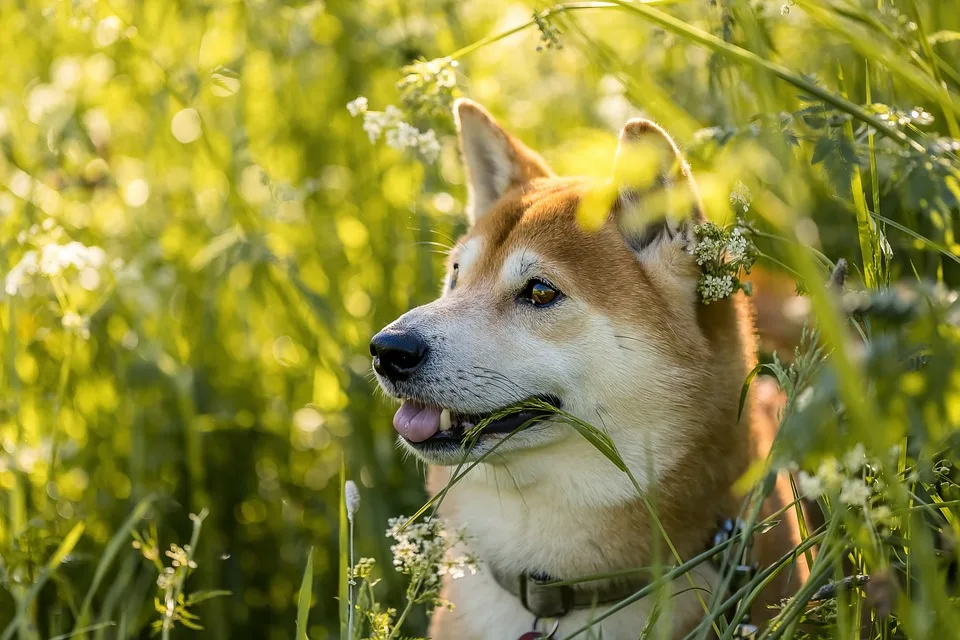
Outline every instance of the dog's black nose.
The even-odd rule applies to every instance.
[[[401,381],[409,378],[424,361],[428,350],[425,342],[417,333],[410,331],[384,330],[373,337],[370,344],[370,351],[373,356],[373,366],[378,373],[393,382]]]

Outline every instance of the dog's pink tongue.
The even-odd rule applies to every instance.
[[[394,415],[393,423],[396,430],[405,438],[413,442],[422,442],[436,434],[440,428],[440,419],[441,409],[433,407],[426,407],[412,400],[406,400]]]

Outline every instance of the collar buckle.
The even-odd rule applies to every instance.
[[[553,579],[545,576],[523,572],[518,575],[517,592],[523,606],[538,618],[561,618],[574,609],[575,605],[575,594],[573,588],[568,585],[552,586]]]

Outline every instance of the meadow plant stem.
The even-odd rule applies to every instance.
[[[530,20],[517,26],[496,34],[490,35],[460,49],[448,56],[450,60],[456,60],[466,56],[488,45],[492,44],[523,31],[535,25],[536,20]],[[574,2],[555,5],[544,10],[540,15],[545,19],[554,15],[583,10],[592,10],[610,8],[610,4],[606,2]],[[647,4],[668,4],[677,0],[639,0]]]
[[[387,640],[393,640],[397,638],[402,626],[412,609],[414,603],[412,598],[407,597],[407,602],[405,607],[396,621],[394,626]]]
[[[796,558],[798,554],[807,552],[823,539],[825,533],[821,532],[810,537],[795,549],[785,554],[758,574],[753,580],[736,591],[718,605],[714,607],[712,612],[693,630],[683,640],[691,640],[698,632],[707,630],[712,622],[717,620],[731,607],[739,602],[738,609],[722,638],[729,638],[736,627],[736,621],[742,617],[756,598],[762,591],[768,581],[775,577],[787,564]]]
[[[354,516],[350,513],[349,522],[349,567],[348,590],[348,605],[349,609],[348,618],[348,639],[353,640],[354,613],[356,605],[354,598],[354,580],[353,576],[354,570]]]
[[[172,588],[167,590],[165,601],[166,608],[162,628],[162,640],[168,640],[175,621],[174,615],[176,610],[176,605],[183,591],[184,584],[189,574],[189,561],[193,559],[196,550],[203,521],[209,513],[205,508],[195,515],[191,515],[193,526],[189,550],[187,556],[188,562],[180,579],[176,580]]]

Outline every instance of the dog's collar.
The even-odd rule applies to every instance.
[[[491,566],[491,574],[501,587],[519,599],[524,608],[539,619],[552,618],[560,618],[577,609],[588,609],[621,601],[648,585],[650,581],[644,577],[638,577],[614,583],[610,583],[598,588],[578,588],[565,584],[557,584],[557,579],[543,572],[523,572],[511,578]]]
[[[524,608],[537,619],[560,618],[577,609],[589,609],[622,601],[650,584],[650,579],[641,575],[612,582],[608,581],[599,586],[588,587],[589,583],[581,583],[577,589],[568,584],[556,584],[561,580],[542,571],[525,571],[517,575],[508,575],[495,566],[489,566],[491,574],[500,587],[519,599]],[[740,533],[744,525],[740,519],[723,519],[707,543],[709,549]],[[753,566],[736,566],[737,573],[752,572]]]

